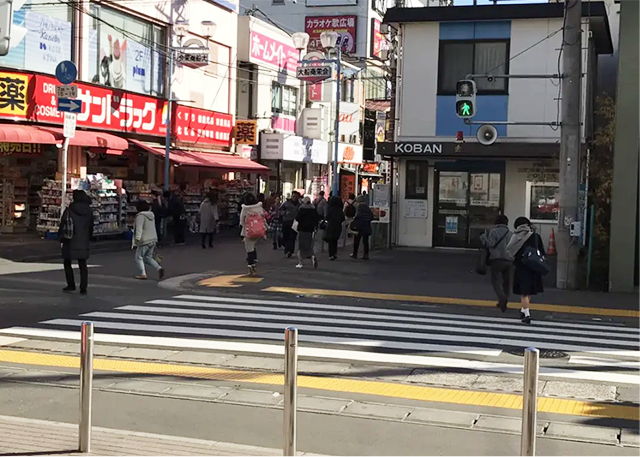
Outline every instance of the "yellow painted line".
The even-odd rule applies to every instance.
[[[522,396],[514,394],[462,390],[353,379],[304,376],[298,376],[298,387],[337,392],[354,393],[431,402],[472,405],[511,409],[522,409]],[[284,385],[284,378],[283,374],[276,374],[174,364],[95,358],[94,369],[100,371],[180,377],[271,385]],[[548,413],[633,420],[639,420],[640,410],[637,406],[623,405],[554,398],[538,398],[538,411]],[[0,350],[0,362],[53,367],[79,368],[79,357],[32,352]]]
[[[495,301],[446,297],[379,293],[354,291],[285,287],[271,286],[261,291],[302,295],[309,295],[337,297],[363,298],[367,299],[414,302],[422,303],[443,304],[488,307],[496,307]],[[614,309],[606,309],[578,306],[543,304],[537,304],[531,303],[530,309],[535,310],[563,313],[608,316],[615,317],[629,317],[636,318],[640,317],[640,311],[636,310]],[[514,308],[520,308],[520,303],[513,302],[509,304]]]
[[[261,277],[255,277],[243,275],[223,275],[219,276],[215,276],[208,278],[200,280],[197,284],[208,287],[232,288],[236,288],[241,287],[241,284],[248,283],[259,283],[265,279]]]

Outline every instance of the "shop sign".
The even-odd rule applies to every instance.
[[[281,160],[293,162],[298,162],[324,164],[328,164],[328,143],[324,141],[310,139],[292,135],[288,136],[278,133],[263,133],[261,140],[261,158],[267,160]]]
[[[378,172],[378,164],[376,163],[366,163],[362,165],[363,172],[377,174]]]
[[[339,143],[338,150],[338,163],[361,165],[363,161],[363,147],[360,145],[341,143]]]
[[[381,21],[372,17],[371,22],[371,47],[370,51],[371,57],[382,60],[386,60],[389,48],[389,44],[386,38],[381,31]]]
[[[395,143],[378,143],[378,153],[382,155],[391,156],[416,155],[428,155],[443,154],[443,143],[413,142],[397,142]]]
[[[250,61],[253,63],[267,64],[272,65],[279,69],[284,69],[288,71],[294,71],[298,67],[299,51],[293,47],[293,46],[259,33],[252,30],[250,40]]]
[[[174,122],[173,129],[174,134],[177,141],[201,144],[206,144],[224,146],[229,146],[231,142],[231,135],[233,127],[233,116],[229,114],[189,107],[177,104],[173,118]]]
[[[307,16],[305,19],[305,32],[309,34],[310,38],[308,50],[322,50],[322,46],[320,38],[321,33],[328,31],[333,31],[339,34],[338,44],[344,52],[352,54],[356,52],[357,24],[357,16],[348,15],[350,16]]]
[[[343,201],[347,201],[350,194],[356,194],[356,182],[355,175],[350,173],[345,173],[340,175],[340,195]]]
[[[243,145],[253,145],[257,144],[257,120],[237,120],[235,127],[235,138],[236,144]]]
[[[77,115],[77,127],[85,127],[103,130],[110,130],[159,136],[166,135],[166,129],[164,116],[166,103],[162,100],[147,96],[130,93],[103,87],[78,83],[78,99],[83,102],[82,112]],[[34,75],[35,82],[32,95],[29,101],[28,120],[46,123],[54,123],[61,124],[65,121],[63,113],[58,111],[57,106],[56,87],[58,83],[53,77]]]
[[[28,105],[28,91],[29,75],[25,74],[0,72],[0,117],[11,117],[26,118]]]
[[[42,154],[42,145],[38,144],[26,143],[0,143],[0,156],[29,156],[38,155]]]
[[[350,136],[359,134],[360,128],[360,106],[355,103],[350,103],[342,102],[340,105],[340,109],[339,122],[340,120],[339,131],[340,135]]]

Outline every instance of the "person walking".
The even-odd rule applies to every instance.
[[[371,223],[374,218],[373,213],[370,208],[364,200],[364,198],[360,198],[357,202],[356,210],[356,214],[350,225],[351,230],[355,232],[352,258],[357,259],[360,240],[363,244],[363,260],[369,260],[369,238],[372,233]]]
[[[205,198],[201,204],[199,210],[200,222],[199,231],[201,235],[201,245],[204,250],[207,246],[206,242],[208,238],[208,247],[213,249],[213,241],[219,219],[219,213],[217,205],[217,195],[211,192],[205,197]]]
[[[155,190],[153,193],[154,197],[151,207],[153,213],[155,218],[155,224],[158,241],[156,246],[160,246],[164,238],[165,234],[165,227],[164,220],[168,215],[168,202],[163,195],[163,192],[159,190]]]
[[[138,212],[136,215],[134,226],[134,234],[131,246],[136,248],[135,261],[139,270],[139,275],[135,276],[135,279],[142,280],[148,280],[145,265],[146,264],[155,269],[158,273],[159,279],[162,280],[164,276],[164,270],[154,258],[154,253],[158,239],[156,230],[155,215],[150,209],[150,205],[145,200],[139,200],[136,205]]]
[[[317,229],[320,219],[316,208],[311,202],[310,197],[304,197],[296,217],[298,236],[298,263],[295,267],[299,269],[303,268],[303,259],[307,258],[311,258],[313,267],[318,268],[318,261],[314,249],[314,235]]]
[[[255,275],[257,271],[257,254],[256,245],[261,238],[266,238],[267,228],[265,213],[261,202],[258,202],[254,194],[249,193],[244,196],[244,202],[240,214],[241,235],[243,239],[247,256],[247,263],[249,275]]]
[[[345,218],[341,199],[337,196],[333,196],[329,198],[326,216],[326,225],[324,231],[324,239],[328,244],[329,261],[333,261],[337,259],[337,252],[338,244],[342,231]]]
[[[285,254],[287,258],[291,257],[295,251],[295,246],[297,234],[293,229],[293,224],[296,218],[298,212],[300,195],[297,191],[293,191],[290,198],[285,201],[280,208],[282,223],[283,240],[285,249]]]
[[[491,282],[498,299],[497,307],[501,309],[502,312],[506,312],[511,288],[511,272],[513,264],[513,258],[507,252],[507,246],[511,238],[512,234],[508,226],[509,221],[506,215],[498,215],[495,221],[495,226],[490,230],[488,234],[480,234],[480,242],[489,250],[488,257],[491,274]]]
[[[318,197],[314,203],[321,221],[326,219],[328,204],[328,203],[325,197],[325,193],[324,191],[320,191],[318,195]]]
[[[74,274],[72,267],[72,261],[77,260],[80,273],[80,293],[86,296],[88,285],[88,270],[87,263],[90,253],[90,241],[93,236],[94,216],[90,204],[90,197],[82,190],[76,189],[73,193],[73,201],[62,215],[59,230],[61,241],[61,254],[63,262],[67,285],[62,291],[67,292],[72,292],[76,290]]]
[[[181,184],[179,188],[171,197],[169,208],[173,220],[174,240],[175,244],[180,246],[185,244],[185,235],[187,224],[186,212],[184,200],[184,193],[186,189],[186,184]]]
[[[532,248],[538,251],[543,258],[546,254],[542,239],[538,233],[536,233],[529,219],[525,217],[518,217],[515,221],[514,225],[515,231],[506,248],[507,254],[514,258],[515,271],[514,272],[513,293],[520,296],[521,302],[521,322],[527,324],[531,324],[530,305],[531,297],[544,291],[543,286],[542,275],[537,271],[535,271],[523,263],[523,257],[528,248]]]
[[[280,201],[279,197],[274,197],[274,201],[269,210],[264,210],[267,214],[267,222],[269,226],[268,233],[272,241],[273,249],[276,250],[283,245],[282,240],[282,223],[279,209],[280,205]]]

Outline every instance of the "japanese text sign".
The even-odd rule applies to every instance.
[[[371,48],[370,52],[372,57],[383,60],[386,60],[386,55],[389,48],[388,42],[385,36],[381,32],[381,22],[373,17],[371,20]]]
[[[24,74],[0,72],[0,117],[14,117],[25,118],[27,114],[28,100],[27,92],[29,79],[29,75]]]
[[[317,67],[299,67],[297,70],[297,78],[302,79],[315,83],[330,78],[332,73],[332,67],[328,65]]]
[[[237,120],[235,128],[235,136],[236,144],[249,145],[254,145],[258,143],[257,138],[257,121],[253,120]]]
[[[225,146],[229,146],[231,142],[231,134],[233,126],[233,116],[229,114],[184,106],[177,105],[175,110],[174,117],[173,132],[177,141],[193,143]]]
[[[305,32],[309,34],[310,38],[308,49],[310,51],[322,48],[320,37],[321,33],[327,31],[333,31],[339,33],[339,44],[343,52],[347,52],[352,54],[356,52],[357,26],[357,16],[307,16],[305,19]]]
[[[254,31],[251,31],[250,52],[250,61],[258,63],[264,63],[272,65],[280,69],[285,69],[288,71],[294,71],[298,67],[299,51],[292,46]]]
[[[40,144],[24,143],[0,143],[0,156],[10,155],[15,156],[27,156],[38,155],[42,153],[42,147]]]

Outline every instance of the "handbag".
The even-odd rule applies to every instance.
[[[487,271],[487,266],[490,265],[490,250],[493,249],[501,243],[509,232],[508,229],[499,240],[490,248],[483,247],[479,251],[479,255],[477,260],[476,269],[476,273],[480,275],[486,275]]]
[[[538,245],[538,237],[534,232],[535,242],[535,246],[527,246],[523,252],[521,261],[524,266],[534,272],[543,276],[549,273],[550,270],[545,256],[541,252]]]

